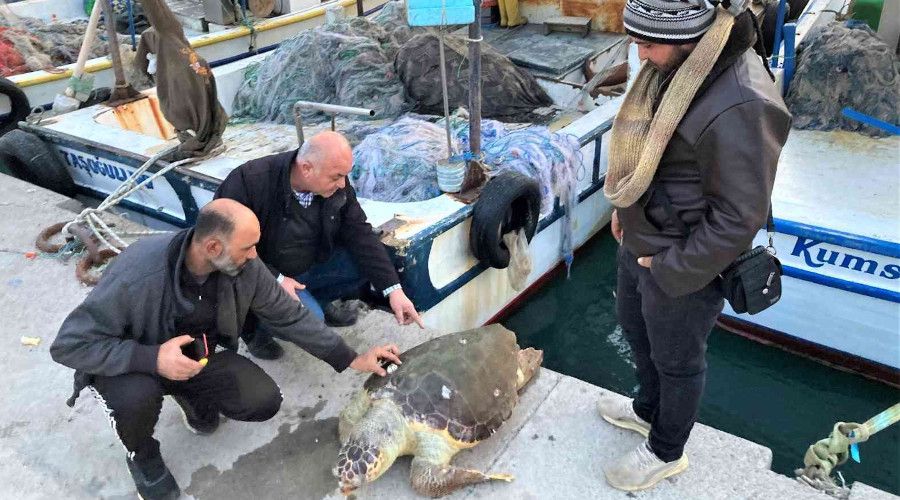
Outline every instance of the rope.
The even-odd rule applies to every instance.
[[[133,0],[127,0],[126,4],[127,6],[128,23],[129,27],[129,33],[131,42],[132,50],[135,51],[137,50],[137,46],[135,25],[133,11]]]
[[[859,461],[858,452],[856,445],[867,440],[876,433],[900,421],[900,402],[868,420],[864,424],[837,422],[834,427],[830,436],[810,446],[804,457],[804,468],[797,469],[795,473],[799,481],[838,498],[844,499],[848,498],[850,491],[845,485],[839,486],[831,476],[831,472],[838,466],[846,462],[849,457],[853,455],[854,460]],[[845,483],[841,476],[841,484]]]
[[[241,15],[241,22],[250,32],[250,41],[248,49],[249,52],[256,52],[257,32],[253,21],[247,14],[247,0],[235,0],[239,8]]]
[[[158,153],[149,159],[128,178],[102,202],[95,208],[87,208],[63,227],[61,233],[69,233],[72,226],[78,224],[86,224],[101,243],[117,254],[128,245],[99,215],[139,190],[144,188],[147,184],[180,166],[197,160],[200,158],[189,158],[171,163],[137,184],[136,179],[143,174],[160,159],[176,150],[178,146],[174,146]],[[163,233],[164,231],[143,230],[141,231],[121,232],[121,235],[143,235]]]

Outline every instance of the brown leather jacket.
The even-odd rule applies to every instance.
[[[779,156],[790,130],[791,118],[776,86],[752,47],[756,38],[748,18],[744,16],[737,22],[722,54],[677,128],[663,155],[650,189],[632,206],[618,209],[618,216],[624,232],[623,245],[634,255],[652,257],[651,273],[661,288],[672,297],[697,291],[708,284],[738,256],[750,247],[754,236],[765,224]],[[667,195],[675,211],[691,232],[687,238],[671,219],[660,198],[661,194]]]

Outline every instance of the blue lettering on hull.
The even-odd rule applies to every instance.
[[[85,171],[90,175],[101,175],[117,181],[123,181],[134,174],[134,170],[121,167],[110,164],[103,161],[98,157],[89,158],[76,153],[69,152],[60,150],[60,152],[68,165],[73,168]],[[143,174],[137,177],[137,183],[141,183],[147,179],[149,175]],[[154,189],[153,181],[146,183],[145,189]]]
[[[791,252],[792,256],[801,257],[807,266],[814,268],[820,268],[826,265],[840,267],[862,273],[873,275],[891,280],[900,279],[900,266],[893,264],[885,264],[850,253],[816,247],[824,242],[819,240],[798,236],[795,244]]]

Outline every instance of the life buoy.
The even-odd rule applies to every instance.
[[[6,95],[10,102],[10,111],[0,122],[0,135],[3,135],[12,130],[17,128],[19,122],[24,120],[29,115],[31,110],[28,99],[24,92],[14,83],[8,79],[0,77],[0,94]]]
[[[508,232],[524,229],[527,240],[530,242],[537,229],[541,199],[539,182],[520,173],[508,170],[489,180],[474,206],[472,224],[470,231],[470,249],[478,260],[495,268],[502,269],[509,265],[510,254],[501,237]]]
[[[13,173],[16,177],[67,196],[73,196],[76,191],[76,187],[59,154],[55,149],[34,134],[18,129],[14,129],[0,137],[0,163],[5,164]]]

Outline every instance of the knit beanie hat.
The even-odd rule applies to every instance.
[[[684,44],[697,42],[712,25],[716,15],[715,6],[709,3],[685,0],[627,0],[625,6],[623,17],[624,30],[630,35],[639,39],[662,44]]]

